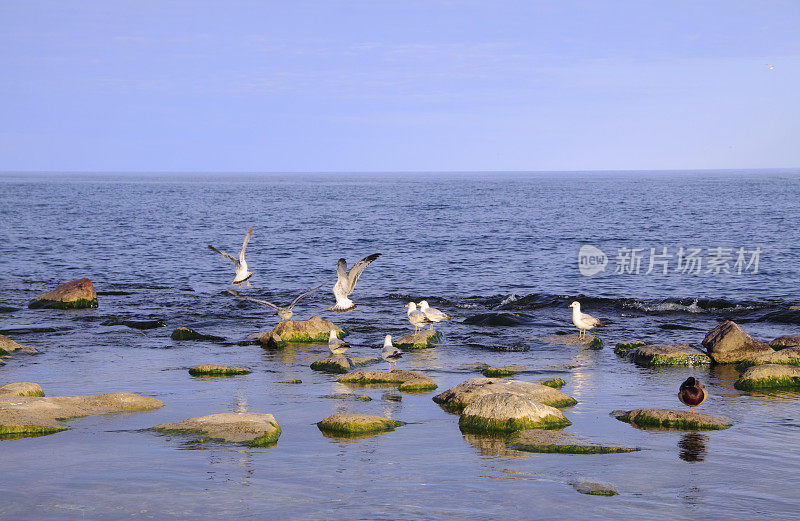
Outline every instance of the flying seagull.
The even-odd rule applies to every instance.
[[[301,294],[297,297],[292,302],[287,308],[283,308],[279,307],[274,304],[264,300],[257,299],[242,295],[233,290],[229,289],[228,292],[237,297],[271,307],[281,319],[282,322],[292,319],[293,314],[292,309],[301,299],[317,290],[326,284],[324,283],[306,292]]]
[[[381,255],[379,252],[368,256],[356,262],[348,272],[345,258],[340,258],[337,264],[337,281],[333,287],[333,293],[336,299],[336,304],[332,307],[328,309],[338,313],[344,313],[353,310],[357,307],[348,297],[354,289],[358,278],[367,266]]]
[[[771,70],[775,69],[774,68],[774,66],[770,64],[766,64],[767,67]]]
[[[337,355],[342,355],[350,348],[350,344],[338,338],[337,330],[331,329],[329,334],[328,347],[332,354]]]
[[[417,306],[413,301],[404,306],[408,308],[407,315],[408,319],[411,324],[415,326],[415,334],[423,326],[431,322],[422,311],[417,309]]]
[[[391,372],[393,363],[396,366],[397,361],[402,357],[402,351],[392,345],[392,339],[391,335],[386,335],[383,348],[381,352],[381,358],[385,361],[389,363],[389,369]]]
[[[241,251],[240,250],[238,260],[226,252],[218,250],[213,245],[208,245],[208,248],[233,262],[235,267],[236,275],[232,284],[237,285],[241,288],[242,283],[247,282],[247,286],[251,286],[249,280],[252,277],[253,273],[249,271],[245,258],[245,250],[250,240],[253,228],[251,225],[248,230],[245,237]]]
[[[569,307],[573,308],[572,317],[573,324],[580,330],[579,338],[585,336],[586,330],[594,328],[596,326],[604,327],[606,324],[601,323],[598,319],[580,311],[580,302],[574,301]]]
[[[453,317],[446,314],[435,308],[430,307],[427,301],[424,300],[419,303],[419,309],[431,323],[431,328],[432,330],[433,323],[437,323],[443,320],[448,319],[452,319]]]

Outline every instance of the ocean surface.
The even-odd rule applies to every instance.
[[[0,519],[301,519],[635,519],[659,515],[669,519],[794,519],[800,507],[799,393],[749,394],[733,389],[738,373],[733,367],[644,369],[616,356],[611,348],[622,340],[699,343],[707,331],[729,318],[760,340],[800,333],[800,293],[800,171],[519,173],[476,174],[160,175],[0,174],[0,308],[0,328],[16,341],[42,351],[36,356],[14,355],[0,369],[0,382],[37,381],[49,396],[129,391],[156,397],[167,405],[158,411],[94,416],[66,421],[69,431],[41,437],[0,441]],[[326,345],[291,345],[277,351],[240,343],[248,334],[271,329],[279,321],[267,308],[231,297],[232,264],[207,248],[207,243],[235,254],[249,225],[255,227],[246,255],[254,276],[244,294],[286,305],[298,294],[325,281],[331,283],[296,306],[295,319],[319,315],[350,331],[351,356],[377,356],[384,335],[411,332],[403,304],[423,299],[457,318],[437,326],[445,340],[434,349],[406,353],[397,367],[425,372],[439,384],[436,392],[409,395],[392,388],[365,389],[337,384],[335,376],[310,370],[309,364],[327,354]],[[457,418],[434,403],[430,397],[480,373],[477,364],[530,366],[518,379],[563,378],[578,404],[563,411],[573,424],[567,430],[606,443],[644,448],[636,453],[596,455],[529,454],[506,450],[502,439],[461,434]],[[199,415],[238,410],[274,414],[283,432],[275,447],[259,449],[157,434],[146,428]],[[700,433],[640,430],[610,417],[611,410],[644,407],[685,408],[675,397],[680,383],[691,374],[706,384],[710,397],[698,410],[727,416],[735,422],[729,430]],[[379,413],[408,423],[392,432],[360,440],[325,438],[314,423],[335,412]],[[28,310],[27,301],[59,283],[84,277],[91,278],[100,297],[97,310]],[[574,300],[611,325],[598,333],[606,349],[590,350],[542,343],[534,337],[574,331],[568,306]],[[342,316],[329,311],[337,258],[355,261],[377,251],[383,255],[365,270],[352,297],[358,309]],[[227,378],[193,378],[186,369],[203,362],[250,367],[252,374]],[[611,482],[620,493],[615,498],[580,495],[570,484],[581,479]],[[178,325],[226,338],[225,342],[175,342],[169,336]],[[469,317],[501,310],[517,313],[512,326],[469,325]],[[605,255],[605,271],[584,275],[603,255],[579,265],[579,250],[590,245]],[[125,320],[162,320],[167,327],[140,330],[117,324]],[[367,393],[373,401],[357,401],[352,393]],[[296,377],[302,385],[278,383]]]

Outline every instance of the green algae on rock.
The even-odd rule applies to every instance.
[[[633,341],[631,342],[623,342],[617,343],[615,348],[614,353],[619,356],[626,356],[631,350],[647,345],[647,342],[639,341]]]
[[[419,372],[395,369],[389,372],[375,371],[355,371],[338,378],[339,383],[355,384],[359,385],[384,384],[398,385],[398,390],[404,392],[425,392],[433,390],[437,388],[436,383],[430,378]]]
[[[506,441],[506,448],[527,452],[542,453],[577,454],[601,454],[634,452],[642,449],[637,448],[603,445],[586,441],[574,435],[560,431],[546,430],[523,430],[511,434]]]
[[[534,402],[558,408],[568,407],[578,403],[575,399],[558,390],[540,383],[501,378],[473,378],[463,382],[432,398],[434,401],[450,412],[459,413],[472,402],[486,395],[497,393],[512,393],[529,399]]]
[[[86,278],[81,279],[61,284],[51,291],[43,294],[37,297],[29,303],[29,308],[34,309],[44,308],[47,309],[73,309],[96,308],[98,307],[97,295],[90,280]]]
[[[600,496],[616,496],[618,493],[612,484],[604,482],[597,482],[580,480],[572,483],[573,488],[578,492],[582,494]]]
[[[412,350],[432,348],[441,341],[441,336],[437,331],[430,329],[424,329],[414,333],[408,334],[401,337],[393,342],[394,346],[404,350]]]
[[[177,327],[171,335],[171,340],[182,341],[212,341],[214,342],[225,341],[225,338],[217,336],[198,333],[192,329],[184,327]]]
[[[31,382],[14,382],[0,386],[0,397],[7,396],[21,396],[40,397],[44,397],[45,395],[39,384]]]
[[[329,336],[330,330],[336,330],[338,338],[346,337],[346,332],[331,322],[316,315],[307,320],[303,321],[286,320],[280,323],[270,332],[264,335],[278,335],[283,342],[292,343],[327,343]]]
[[[22,345],[11,339],[1,334],[0,335],[0,355],[6,354],[10,352],[18,352],[29,354],[36,354],[40,352],[32,347]]]
[[[375,433],[392,430],[398,426],[404,425],[404,422],[397,421],[391,419],[373,415],[338,413],[327,417],[317,423],[318,428],[325,433],[348,436],[349,435],[360,435],[368,433]]]
[[[710,365],[711,361],[710,357],[698,349],[688,344],[668,344],[662,345],[648,344],[629,351],[628,355],[634,363],[647,367],[684,366]]]
[[[577,334],[558,334],[552,335],[538,337],[534,337],[533,340],[555,345],[576,346],[580,346],[587,349],[597,350],[602,349],[604,344],[602,340],[598,337],[588,334],[584,336],[580,336]]]
[[[525,429],[557,429],[572,425],[559,409],[538,403],[517,394],[507,393],[494,393],[480,397],[465,407],[459,421],[459,426],[462,431],[482,433],[502,433]]]
[[[347,357],[343,355],[332,355],[332,356],[313,362],[310,366],[313,370],[331,373],[337,373],[341,374],[346,373],[357,367],[361,367],[380,362],[380,358],[374,357]]]
[[[764,353],[745,360],[736,365],[739,370],[745,370],[746,368],[758,365],[772,364],[785,365],[793,365],[800,366],[800,347],[786,347],[771,353]]]
[[[280,381],[277,383],[290,384],[301,384],[303,383],[301,379],[294,379],[292,380],[288,380]]]
[[[641,428],[654,428],[684,430],[717,430],[726,429],[731,426],[730,419],[720,416],[702,413],[692,413],[688,411],[679,411],[663,409],[635,409],[628,411],[614,411],[610,414],[619,420]]]
[[[776,350],[780,350],[789,347],[800,347],[800,335],[787,335],[776,338],[769,342],[769,346]]]
[[[250,369],[241,367],[229,367],[220,365],[208,364],[199,365],[192,368],[188,371],[191,376],[231,376],[251,373]]]
[[[488,367],[483,370],[482,373],[485,377],[505,377],[514,375],[529,369],[525,366],[519,365],[509,365],[511,366],[492,367]]]
[[[281,336],[271,331],[261,335],[257,338],[257,342],[260,342],[262,347],[266,349],[279,349],[285,347],[288,343],[282,339]]]
[[[792,365],[770,364],[756,365],[746,370],[734,384],[735,389],[748,391],[759,390],[784,389],[800,389],[800,367]]]
[[[274,445],[282,433],[279,425],[272,414],[248,413],[219,413],[186,419],[180,422],[158,425],[150,429],[167,434],[179,434],[202,435],[214,440],[232,443],[238,443],[253,447],[266,447]]]
[[[559,389],[565,386],[566,382],[560,378],[552,378],[554,379],[549,379],[538,382],[542,385],[544,385],[555,389]]]
[[[153,410],[165,406],[160,400],[131,393],[108,393],[99,395],[58,397],[40,397],[20,396],[0,398],[0,434],[14,436],[2,436],[14,438],[43,435],[66,430],[57,420],[82,417],[98,414]]]

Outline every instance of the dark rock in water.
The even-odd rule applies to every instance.
[[[602,348],[604,344],[602,340],[598,337],[588,334],[581,336],[577,334],[559,334],[553,335],[532,338],[541,342],[552,344],[570,346],[580,346],[589,349],[597,350]]]
[[[239,443],[254,447],[266,447],[274,445],[282,433],[280,427],[272,414],[250,413],[244,412],[240,413],[220,413],[191,418],[175,423],[158,425],[150,429],[167,434],[198,434],[209,438],[232,443]]]
[[[439,333],[432,329],[424,329],[414,333],[408,334],[401,337],[394,342],[393,345],[403,350],[411,350],[431,348],[441,341]]]
[[[639,341],[634,341],[630,342],[621,342],[617,344],[613,352],[619,356],[624,356],[628,354],[631,350],[647,345],[647,342]]]
[[[788,324],[800,324],[800,308],[796,309],[791,308],[788,310],[782,310],[769,313],[759,320],[763,321]]]
[[[510,449],[528,452],[541,453],[584,454],[599,454],[632,452],[641,450],[639,448],[604,445],[586,441],[572,434],[561,431],[547,430],[538,430],[524,430],[511,434],[506,441],[506,447]]]
[[[755,341],[734,322],[729,320],[724,322],[709,332],[705,337],[702,344],[713,361],[717,363],[737,363],[760,354],[772,352],[772,348],[762,342]]]
[[[98,308],[97,295],[90,280],[86,278],[60,284],[53,290],[39,296],[29,304],[29,308],[35,309],[39,308],[58,309],[73,309],[94,308]]]
[[[22,345],[7,337],[1,334],[0,335],[0,355],[6,354],[10,352],[14,352],[18,351],[22,353],[33,354],[39,353],[39,351],[32,347]]]
[[[12,312],[19,311],[19,308],[3,306],[0,306],[0,313],[7,313]]]
[[[661,409],[636,409],[628,411],[614,411],[610,414],[619,420],[641,428],[654,428],[688,430],[715,430],[726,429],[731,426],[730,420],[722,416],[700,413],[692,413],[688,411],[680,411]]]
[[[177,327],[171,335],[172,340],[182,341],[186,340],[195,341],[214,341],[216,342],[225,340],[225,338],[212,335],[207,335],[199,333],[189,328],[183,327]]]
[[[790,389],[800,389],[800,367],[792,365],[765,364],[753,366],[746,370],[734,384],[735,388],[746,391],[761,390]]]
[[[261,344],[263,348],[268,349],[277,349],[282,348],[286,346],[287,342],[282,339],[281,336],[273,332],[268,332],[259,337],[258,340]]]
[[[141,321],[135,320],[119,320],[113,319],[102,323],[105,326],[114,326],[121,325],[140,330],[145,330],[158,328],[167,326],[164,322],[160,320]]]
[[[527,321],[518,314],[509,312],[492,312],[490,313],[483,313],[466,318],[462,323],[467,325],[488,326],[516,326],[526,324]]]
[[[691,330],[698,329],[693,327],[677,324],[661,324],[657,326],[661,329],[668,330]]]
[[[504,344],[484,344],[468,343],[467,346],[493,351],[504,352],[526,352],[530,350],[530,345],[522,342],[514,342],[516,343],[503,345]]]
[[[380,358],[374,357],[355,357],[351,358],[341,355],[334,355],[327,358],[315,361],[310,365],[311,369],[330,373],[338,373],[343,374],[348,372],[352,369],[380,362]]]
[[[711,364],[711,359],[702,351],[688,344],[668,344],[664,345],[647,345],[636,348],[628,353],[629,358],[635,363],[646,367],[681,366],[686,366],[707,365]]]
[[[31,328],[17,328],[2,330],[0,330],[0,334],[9,335],[7,334],[16,335],[38,333],[47,333],[56,332],[57,330],[53,328],[41,328],[33,327]]]
[[[338,338],[342,338],[347,335],[343,330],[331,322],[318,316],[314,316],[307,320],[302,321],[287,320],[280,323],[269,333],[278,335],[284,342],[293,343],[327,343],[330,330],[336,330]]]
[[[777,338],[769,342],[769,346],[777,350],[782,349],[788,347],[796,347],[800,346],[800,335],[785,335]]]
[[[97,295],[102,296],[123,296],[136,294],[132,292],[122,291],[116,291],[110,290],[108,291],[96,291]]]

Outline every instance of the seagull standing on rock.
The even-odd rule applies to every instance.
[[[338,338],[337,330],[331,329],[329,334],[328,347],[332,354],[337,355],[342,355],[350,348],[350,344]]]
[[[354,289],[358,278],[367,266],[381,255],[379,252],[368,256],[356,262],[348,272],[345,258],[340,258],[337,264],[337,281],[333,287],[333,293],[336,299],[336,304],[332,307],[328,309],[338,313],[344,313],[354,310],[357,306],[348,297]]]
[[[233,290],[229,289],[228,292],[237,297],[271,307],[281,319],[281,322],[286,321],[291,319],[293,315],[292,309],[302,298],[314,292],[326,284],[324,283],[296,297],[287,308],[283,308],[279,307],[274,304],[264,300],[257,299],[242,295]]]
[[[402,351],[392,345],[392,339],[391,335],[386,335],[383,348],[381,352],[381,358],[385,361],[389,363],[389,369],[391,372],[393,364],[396,368],[396,363],[402,356]]]
[[[421,327],[431,322],[421,310],[417,309],[417,305],[413,301],[404,306],[408,308],[407,315],[408,319],[411,324],[415,326],[415,333],[420,330]]]
[[[431,323],[430,328],[432,329],[433,324],[441,321],[447,319],[452,319],[453,317],[446,314],[435,308],[430,307],[427,301],[425,299],[419,303],[419,309]]]
[[[596,318],[590,315],[581,312],[580,308],[580,304],[578,301],[574,301],[569,307],[573,308],[572,317],[573,324],[580,330],[579,338],[584,338],[587,330],[594,328],[596,326],[604,327],[607,325],[602,323]]]
[[[253,273],[249,271],[245,258],[245,250],[250,240],[253,228],[251,225],[246,234],[241,251],[240,250],[238,260],[224,251],[218,250],[213,245],[208,245],[208,248],[217,253],[230,260],[234,263],[236,275],[232,284],[237,285],[241,288],[242,283],[247,282],[247,286],[251,285],[249,281],[253,274]]]

